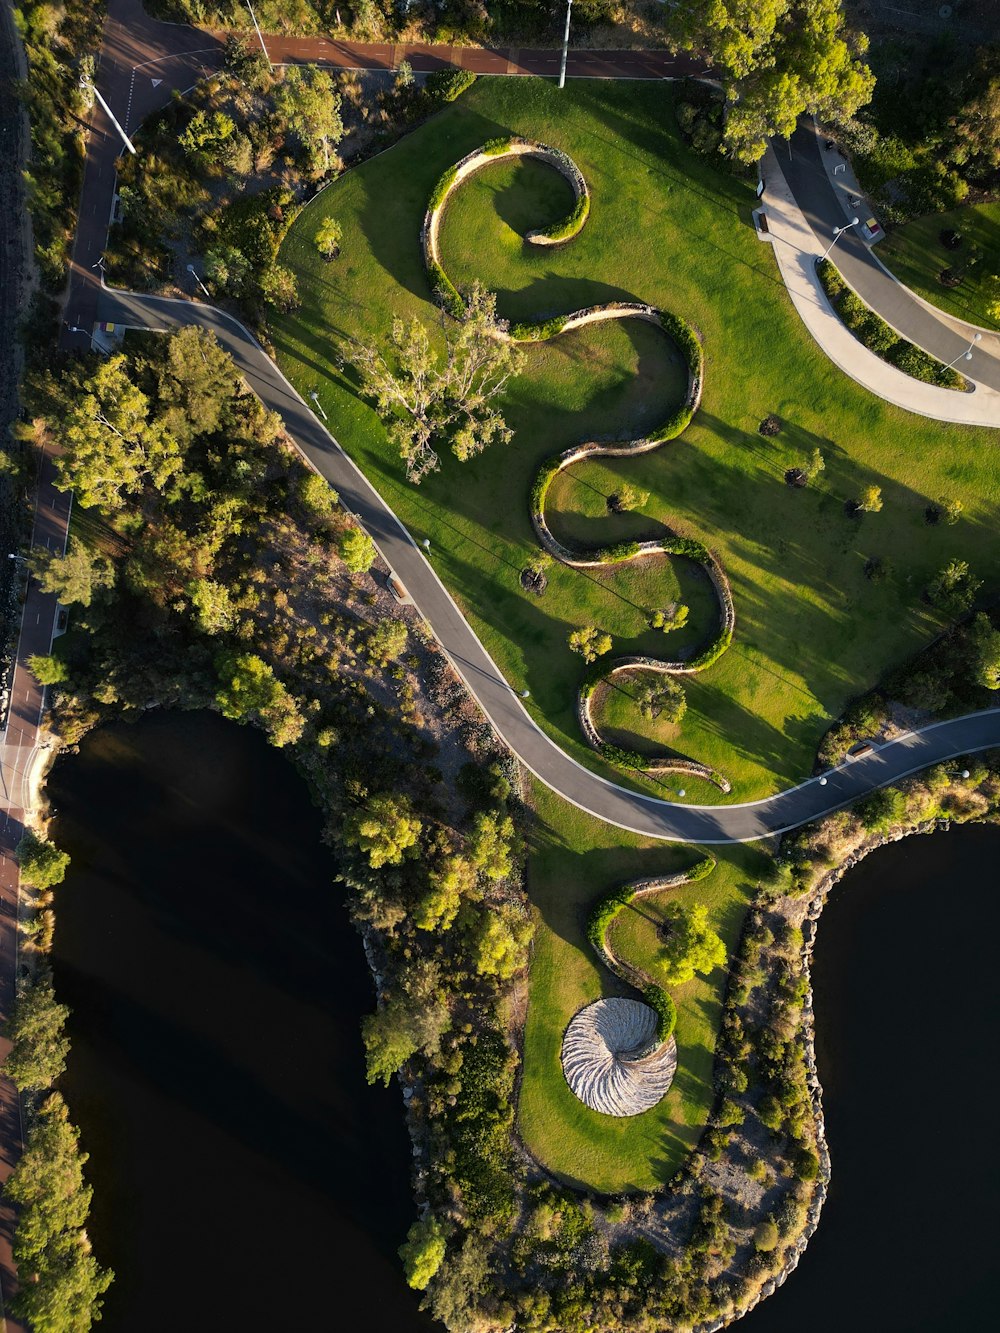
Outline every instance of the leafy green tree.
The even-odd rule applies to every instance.
[[[379,1078],[386,1086],[406,1061],[419,1052],[432,1056],[439,1052],[441,1039],[451,1023],[446,999],[439,992],[432,994],[397,994],[389,998],[374,1014],[368,1015],[362,1020],[362,1032],[366,1053],[367,1081],[373,1085]]]
[[[227,632],[233,627],[235,615],[229,590],[224,584],[208,579],[196,579],[187,585],[186,590],[196,614],[198,626],[205,634],[214,635]]]
[[[639,692],[638,699],[640,711],[644,717],[651,719],[662,717],[668,722],[676,724],[681,721],[686,711],[686,694],[681,683],[668,677],[664,677],[646,686]]]
[[[158,393],[158,415],[172,436],[184,448],[194,437],[214,434],[227,420],[238,386],[232,359],[219,343],[214,333],[192,325],[179,330],[169,337],[153,363]]]
[[[274,92],[275,109],[291,130],[311,153],[322,151],[326,170],[330,168],[330,148],[338,143],[343,136],[344,130],[340,112],[341,100],[332,76],[314,65],[287,67],[281,82]]]
[[[151,402],[132,380],[126,356],[121,354],[106,359],[79,392],[71,397],[60,434],[65,451],[56,459],[57,487],[62,490],[73,490],[79,503],[85,507],[97,507],[109,513],[122,509],[128,496],[136,494],[148,484],[163,492],[181,469],[183,460],[176,441],[158,418],[151,414]]]
[[[882,491],[878,485],[868,485],[863,490],[857,505],[859,512],[872,513],[877,513],[883,508]]]
[[[342,226],[333,216],[328,216],[323,221],[314,236],[314,242],[318,251],[323,258],[329,262],[338,256],[340,249],[342,237]]]
[[[953,616],[960,615],[970,609],[981,586],[981,581],[974,578],[966,561],[957,559],[953,559],[937,574],[926,589],[926,595],[931,604]]]
[[[338,543],[338,553],[350,573],[364,573],[370,569],[377,555],[375,546],[368,534],[358,527],[349,527],[342,533]]]
[[[260,290],[265,300],[276,309],[286,313],[297,308],[299,304],[298,288],[294,273],[286,267],[273,262],[264,269],[259,278]]]
[[[50,975],[46,972],[20,986],[12,1012],[4,1028],[4,1034],[13,1045],[3,1064],[3,1070],[21,1092],[49,1088],[63,1072],[71,1043],[64,1033],[64,1025],[70,1011],[66,1006],[57,1003]]]
[[[527,949],[532,937],[532,927],[529,920],[515,920],[495,909],[480,913],[478,928],[474,936],[473,957],[476,972],[480,975],[491,975],[503,980],[509,980],[525,965],[527,958]]]
[[[608,507],[617,512],[625,512],[643,508],[649,499],[649,492],[629,483],[624,483],[608,498]]]
[[[778,1245],[779,1235],[777,1227],[774,1221],[770,1219],[766,1219],[759,1223],[754,1232],[754,1244],[757,1252],[766,1253],[773,1251]]]
[[[31,655],[28,660],[28,667],[40,684],[47,686],[59,685],[69,679],[69,668],[63,660],[53,655]]]
[[[255,654],[228,652],[220,657],[216,664],[220,686],[215,700],[223,716],[238,721],[258,719],[267,731],[271,743],[279,747],[298,741],[304,728],[304,720],[288,690],[275,676],[272,668]]]
[[[676,602],[665,608],[659,609],[653,612],[650,618],[650,624],[651,628],[660,630],[666,634],[687,625],[691,609],[684,603]]]
[[[236,33],[231,33],[227,36],[224,52],[224,66],[234,77],[252,89],[259,90],[266,86],[270,78],[270,66],[267,58],[256,41],[252,41]]]
[[[85,1333],[100,1316],[103,1295],[113,1280],[113,1273],[100,1267],[92,1256],[85,1229],[93,1193],[83,1180],[83,1168],[89,1158],[79,1149],[79,1134],[69,1121],[67,1109],[60,1095],[54,1092],[42,1104],[28,1132],[24,1152],[4,1187],[4,1195],[19,1208],[13,1244],[13,1256],[19,1273],[19,1290],[12,1303],[14,1314],[29,1323],[34,1333]]]
[[[425,1290],[443,1262],[446,1250],[446,1231],[443,1223],[432,1214],[411,1224],[406,1241],[397,1251],[403,1263],[404,1271],[408,1285],[417,1290]]]
[[[373,629],[369,638],[368,647],[373,661],[385,665],[400,656],[406,646],[408,635],[407,625],[401,620],[390,618],[379,621]]]
[[[368,798],[364,805],[349,812],[343,820],[342,835],[346,844],[357,847],[367,855],[372,868],[377,869],[386,864],[398,865],[417,844],[422,828],[421,821],[414,815],[410,801],[405,796],[383,793]]]
[[[965,100],[952,121],[952,142],[949,153],[950,160],[971,170],[978,175],[986,177],[1000,166],[1000,77],[995,48],[981,48],[969,75]]]
[[[967,641],[970,657],[970,666],[973,678],[978,684],[990,690],[1000,689],[1000,632],[995,628],[987,615],[981,612],[973,620],[968,630]]]
[[[803,469],[803,473],[809,482],[813,482],[825,469],[825,459],[820,449],[816,446],[811,452],[809,461]]]
[[[22,883],[29,887],[41,890],[51,888],[63,881],[70,862],[70,854],[61,850],[52,842],[28,829],[23,835],[16,850],[16,854]]]
[[[251,270],[250,260],[237,248],[230,245],[219,245],[206,251],[204,259],[204,269],[206,282],[214,289],[227,292],[236,297],[244,296],[248,289]]]
[[[473,864],[488,878],[496,880],[508,877],[512,873],[515,850],[515,833],[513,821],[509,815],[487,811],[478,813],[475,818],[469,840],[469,853]]]
[[[29,560],[30,568],[45,592],[55,595],[61,603],[89,606],[96,591],[112,587],[115,580],[114,562],[106,554],[91,549],[75,536],[71,536],[65,554],[61,555],[43,547],[34,547]]]
[[[957,523],[964,509],[963,502],[958,499],[941,497],[938,502],[939,517],[948,525],[952,526]]]
[[[215,160],[220,156],[225,144],[232,136],[236,128],[233,119],[222,111],[209,111],[202,109],[195,113],[188,125],[178,138],[178,144],[183,151],[190,156],[201,155],[210,160]]]
[[[906,813],[906,801],[904,795],[898,788],[884,787],[873,792],[857,804],[856,809],[864,828],[869,832],[887,832],[903,820]]]
[[[580,654],[589,665],[595,662],[599,656],[607,653],[612,648],[612,639],[610,635],[594,626],[585,626],[579,630],[571,632],[568,637],[568,644],[571,650]]]
[[[463,900],[475,891],[477,879],[476,867],[470,859],[459,854],[450,854],[428,875],[428,889],[414,911],[414,922],[420,930],[447,930],[453,924]]]
[[[297,497],[309,519],[316,521],[330,519],[339,500],[337,492],[325,478],[314,472],[308,471],[301,474],[296,485]]]
[[[690,980],[698,973],[707,973],[726,962],[726,950],[722,940],[709,924],[707,908],[702,904],[685,905],[672,902],[664,912],[664,925],[667,935],[661,954],[663,972],[669,984],[678,985]]]
[[[409,324],[394,319],[387,353],[372,345],[356,346],[353,361],[361,379],[362,391],[375,401],[389,435],[406,464],[408,480],[417,483],[440,466],[440,450],[446,446],[463,462],[495,443],[508,443],[513,435],[495,403],[523,364],[523,353],[501,335],[507,326],[496,317],[496,295],[475,282],[465,297],[465,311],[456,328],[447,328],[444,360],[434,351],[427,328],[415,317]]]

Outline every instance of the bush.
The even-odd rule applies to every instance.
[[[69,854],[59,849],[56,845],[28,830],[23,835],[16,850],[16,854],[22,882],[29,887],[44,890],[62,882],[70,862]]]
[[[570,240],[579,233],[588,218],[590,209],[590,201],[589,194],[583,193],[578,199],[571,213],[564,219],[545,229],[539,230],[534,233],[535,237],[547,239],[554,242],[560,242]]]
[[[428,76],[425,86],[427,93],[436,101],[445,103],[454,101],[474,84],[477,77],[475,73],[469,70],[450,68],[434,71]]]
[[[760,1253],[768,1253],[774,1250],[778,1244],[779,1236],[777,1227],[771,1219],[766,1219],[756,1226],[754,1234],[754,1243],[756,1250]]]

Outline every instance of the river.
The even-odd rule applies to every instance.
[[[294,769],[257,733],[206,713],[164,713],[130,726],[109,726],[85,738],[78,756],[60,760],[49,781],[57,839],[74,860],[58,899],[54,963],[58,996],[71,1006],[72,1053],[62,1086],[91,1158],[86,1173],[96,1192],[90,1230],[97,1257],[117,1271],[100,1328],[107,1333],[351,1328],[370,1333],[416,1333],[441,1327],[419,1314],[395,1252],[415,1214],[409,1187],[410,1152],[398,1087],[371,1089],[365,1082],[359,1020],[373,1005],[373,991],[359,938],[349,924],[330,853],[320,844],[320,818]]]
[[[992,1138],[998,1085],[996,1066],[996,953],[1000,916],[1000,828],[971,826],[928,837],[912,837],[874,852],[835,886],[819,923],[813,971],[817,1028],[817,1053],[833,1172],[831,1190],[816,1233],[788,1283],[736,1326],[748,1333],[973,1333],[994,1323],[997,1282],[995,1201],[1000,1179]]]

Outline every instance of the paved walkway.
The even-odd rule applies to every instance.
[[[305,457],[337,490],[345,507],[356,514],[410,594],[439,643],[504,742],[541,781],[570,802],[610,824],[663,840],[716,843],[753,840],[792,828],[849,803],[872,790],[933,763],[1000,744],[1000,708],[935,725],[876,748],[872,754],[831,770],[824,786],[816,778],[767,799],[742,805],[685,807],[627,790],[581,766],[541,730],[519,696],[511,689],[425,557],[396,515],[245,328],[233,317],[208,305],[105,289],[99,299],[99,318],[122,325],[165,330],[196,323],[214,332],[259,398],[282,418],[286,431]]]
[[[833,253],[838,269],[859,297],[904,337],[946,364],[961,356],[977,328],[932,307],[900,283],[879,260],[854,227],[840,238]],[[855,215],[843,190],[832,183],[832,166],[842,159],[824,150],[822,133],[812,121],[804,118],[790,141],[790,157],[785,146],[774,145],[779,167],[815,238],[818,253],[823,253],[832,238],[834,226],[841,226]],[[959,369],[974,382],[1000,393],[1000,333],[985,331],[969,363],[961,361]]]
[[[853,336],[832,309],[817,275],[815,259],[830,242],[817,236],[803,214],[785,178],[784,147],[777,151],[770,147],[761,168],[767,187],[762,203],[782,280],[801,319],[820,348],[842,371],[871,392],[904,409],[940,421],[1000,428],[1000,392],[985,384],[978,384],[973,393],[961,393],[918,381],[878,357]],[[839,264],[839,249],[844,237],[832,254]]]

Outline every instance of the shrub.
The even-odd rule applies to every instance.
[[[511,337],[516,341],[538,342],[550,339],[560,333],[565,326],[566,322],[566,316],[557,316],[538,323],[516,323],[510,326],[509,332]]]
[[[41,890],[50,888],[62,882],[70,862],[69,854],[61,850],[53,843],[28,830],[23,835],[16,849],[16,856],[20,870],[21,880],[26,886]]]
[[[657,1037],[660,1042],[665,1042],[673,1034],[676,1024],[677,1015],[676,1006],[670,995],[662,988],[652,983],[643,989],[643,997],[646,1002],[657,1014]]]
[[[454,101],[476,82],[476,74],[470,70],[451,68],[433,71],[427,78],[425,86],[427,92],[435,101],[444,102]]]
[[[539,230],[532,234],[536,237],[547,239],[554,242],[567,241],[577,235],[584,225],[589,215],[590,207],[590,201],[589,194],[583,192],[578,199],[571,213],[564,219],[545,229]]]
[[[509,151],[513,145],[514,141],[512,137],[494,137],[486,141],[480,151],[487,156],[496,156],[501,155]]]
[[[778,1230],[773,1220],[767,1218],[756,1226],[754,1234],[754,1243],[756,1250],[760,1253],[769,1253],[776,1248],[779,1238]]]

